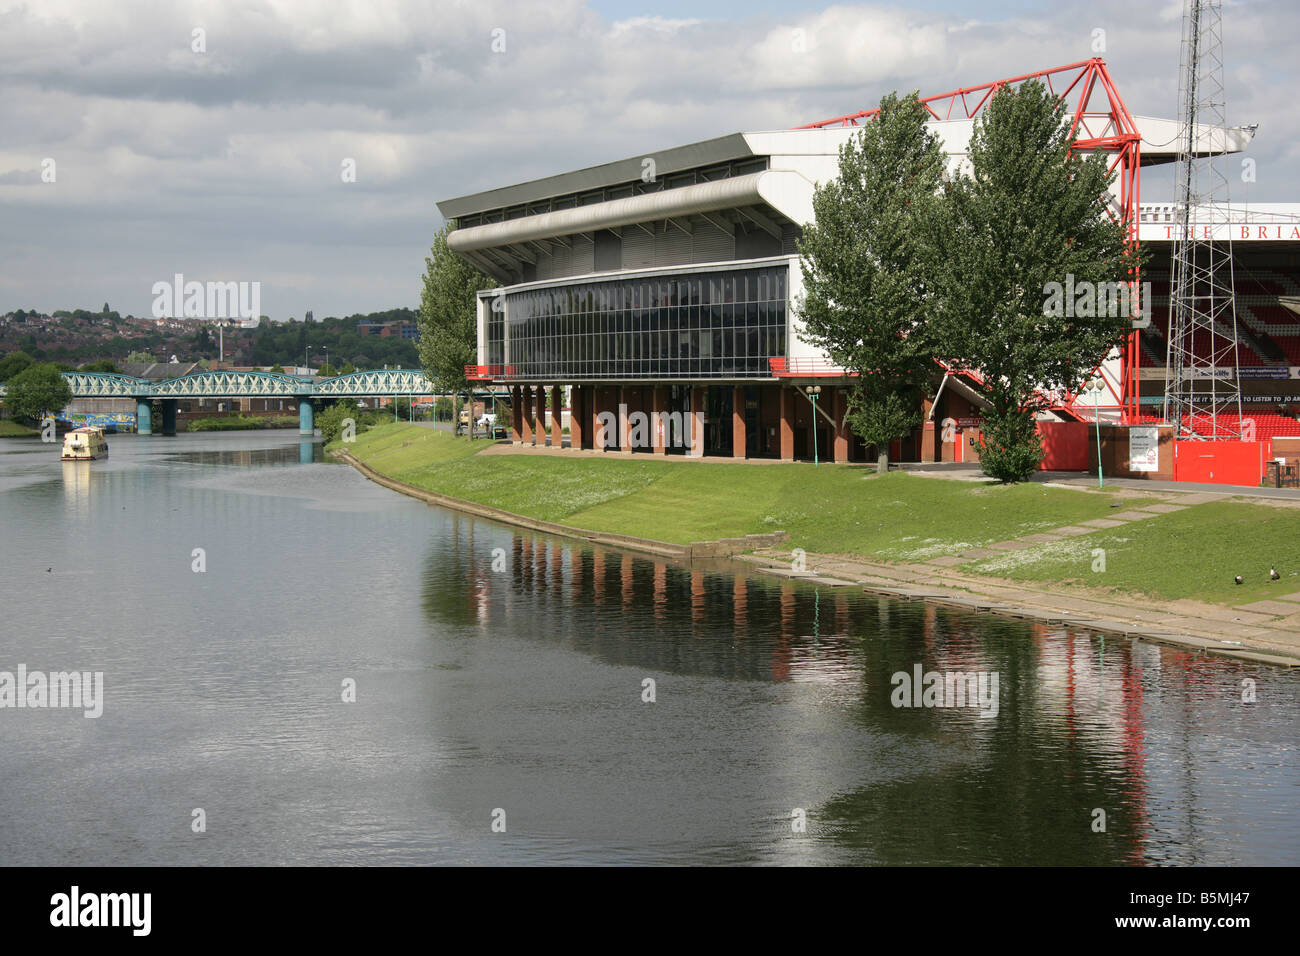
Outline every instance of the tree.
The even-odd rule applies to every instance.
[[[101,360],[84,364],[80,367],[80,371],[90,372],[111,373],[118,374],[119,370],[116,364],[111,360]]]
[[[320,367],[317,374],[322,377],[334,377],[339,374],[335,368],[327,362]]]
[[[946,162],[938,141],[927,125],[930,114],[914,94],[903,98],[891,93],[881,100],[879,115],[840,148],[839,177],[818,187],[813,200],[815,219],[798,243],[805,290],[801,311],[808,339],[825,350],[836,363],[851,372],[848,423],[864,442],[877,448],[879,472],[887,471],[889,442],[910,432],[921,420],[921,391],[935,373],[934,298],[928,290],[932,253],[925,240],[925,219],[933,216]]]
[[[357,369],[349,362],[341,367],[338,372],[339,375],[346,375],[354,373]]]
[[[284,369],[280,364],[276,363],[268,369],[269,372],[275,374],[284,374]]]
[[[14,418],[38,421],[48,415],[57,413],[72,401],[72,392],[66,381],[53,365],[43,364],[30,366],[8,380],[5,404]]]
[[[150,364],[154,362],[153,356],[148,353],[140,351],[131,351],[124,360],[127,364]]]
[[[347,422],[351,421],[355,429],[355,434],[359,435],[367,429],[366,421],[368,417],[349,400],[342,400],[332,405],[316,416],[316,424],[320,429],[324,443],[329,444],[343,437],[343,431]]]
[[[1047,404],[1046,390],[1076,389],[1130,327],[1130,314],[1076,316],[1073,311],[1046,307],[1050,284],[1072,281],[1079,288],[1122,282],[1141,257],[1126,247],[1126,227],[1108,213],[1103,198],[1112,180],[1104,153],[1085,158],[1070,152],[1071,138],[1062,103],[1040,83],[1033,81],[997,92],[975,125],[970,144],[970,173],[957,175],[942,204],[942,215],[931,220],[931,235],[938,251],[933,285],[942,303],[941,354],[957,367],[977,372],[989,404],[981,459],[986,473],[1006,483],[1024,480],[1035,470],[1043,454],[1034,423],[1034,413]]]
[[[15,351],[0,359],[0,383],[5,382],[35,363],[33,358],[24,351]]]
[[[456,227],[449,221],[436,235],[426,265],[418,320],[420,337],[418,347],[420,362],[427,377],[442,391],[455,395],[458,409],[460,395],[470,391],[464,368],[476,360],[477,291],[496,285],[492,279],[452,252],[447,242],[447,236]]]

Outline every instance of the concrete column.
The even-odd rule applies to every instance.
[[[520,391],[520,410],[521,440],[523,444],[533,444],[532,422],[533,418],[531,409],[532,397],[532,391],[530,386],[521,386]]]
[[[850,439],[850,430],[845,419],[847,408],[847,390],[841,387],[836,387],[833,394],[832,415],[835,422],[835,428],[832,446],[832,460],[838,462],[845,462],[849,461]]]
[[[656,385],[651,392],[651,419],[652,445],[653,453],[657,455],[666,454],[666,444],[670,436],[663,433],[671,426],[666,423],[661,423],[660,414],[666,411],[667,405],[667,389]]]
[[[152,435],[151,411],[149,401],[137,399],[137,433],[140,435]]]
[[[309,436],[314,434],[314,409],[310,400],[304,396],[301,396],[299,400],[300,435]]]
[[[603,437],[607,439],[607,435],[603,436],[599,418],[602,402],[602,387],[593,384],[590,391],[590,406],[588,410],[590,417],[591,429],[593,437],[593,449],[604,452],[605,447],[601,440]]]
[[[738,386],[733,389],[732,431],[733,435],[733,459],[746,459],[747,449],[746,418],[745,411],[745,387]]]
[[[561,386],[553,385],[551,389],[551,409],[552,413],[551,432],[552,448],[559,449],[563,448],[562,431],[562,416],[561,412],[563,399],[563,392]]]
[[[618,390],[618,406],[616,410],[617,420],[617,430],[619,450],[623,452],[631,451],[630,447],[628,418],[630,414],[627,403],[627,389],[620,386]]]
[[[511,401],[511,436],[512,444],[516,445],[520,444],[522,427],[521,391],[519,386],[512,386],[510,391]]]
[[[581,450],[583,446],[584,436],[583,424],[585,415],[585,390],[584,386],[572,385],[570,389],[570,444],[571,450]]]
[[[540,447],[546,447],[546,427],[545,390],[543,386],[537,385],[535,389],[534,402],[535,421],[534,426],[534,444]]]
[[[176,432],[176,424],[178,405],[178,399],[164,399],[162,403],[162,434],[169,435],[175,436]]]
[[[779,402],[780,412],[778,430],[779,446],[781,459],[787,461],[794,461],[794,440],[795,412],[794,403],[797,396],[793,388],[781,385],[779,393]]]
[[[704,421],[705,387],[691,387],[690,392],[690,446],[689,455],[698,459],[704,456]]]

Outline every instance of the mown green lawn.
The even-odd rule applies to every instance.
[[[0,419],[0,437],[26,437],[39,434],[39,430],[22,425],[10,419]]]
[[[964,570],[1027,582],[1061,581],[1174,600],[1185,598],[1236,605],[1300,592],[1300,510],[1240,502],[1223,501],[1199,505],[1178,512],[962,566]],[[1276,567],[1281,579],[1273,583],[1269,577],[1270,567]],[[1243,576],[1243,585],[1234,585],[1235,575]]]
[[[878,477],[870,467],[816,466],[804,463],[768,466],[712,462],[477,455],[487,442],[470,443],[430,429],[391,423],[363,433],[349,449],[355,456],[392,477],[437,492],[534,517],[594,529],[681,543],[776,530],[789,531],[792,545],[808,550],[873,554],[896,560],[921,560],[1110,513],[1111,496],[1035,485],[1002,486],[921,478],[898,472]]]
[[[681,543],[776,530],[789,532],[789,547],[895,561],[920,561],[1115,513],[1112,492],[923,478],[898,471],[878,477],[871,467],[815,466],[803,463],[766,466],[713,462],[478,455],[490,443],[453,438],[446,433],[404,424],[387,424],[364,433],[348,448],[355,456],[388,475],[425,489],[532,517],[592,529]],[[1036,583],[1070,582],[1169,599],[1189,598],[1233,604],[1300,591],[1300,510],[1229,502],[1204,505],[964,565],[959,570]],[[1105,550],[1105,570],[1094,572],[1095,549]],[[1275,564],[1283,580],[1268,582],[1269,563]],[[1235,573],[1247,579],[1240,588],[1231,582]]]

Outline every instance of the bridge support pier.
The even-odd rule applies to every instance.
[[[314,434],[314,411],[311,401],[304,397],[300,397],[299,402],[300,428],[300,435],[306,436],[310,436]]]
[[[137,434],[142,435],[152,435],[152,427],[150,405],[147,400],[137,399]]]
[[[176,423],[178,405],[178,400],[174,399],[164,399],[162,402],[162,435],[175,436],[177,428]]]

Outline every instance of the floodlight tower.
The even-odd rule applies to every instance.
[[[1165,375],[1164,420],[1174,426],[1175,436],[1185,439],[1240,439],[1241,405],[1227,166],[1228,156],[1220,0],[1188,0],[1184,16],[1180,92],[1180,129],[1175,237],[1171,260],[1170,327]]]

